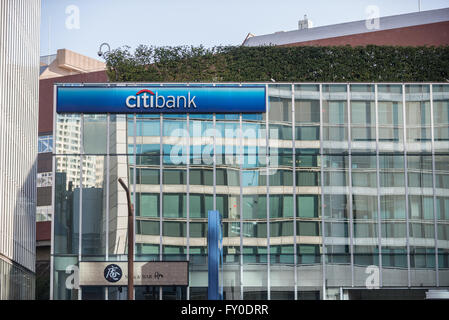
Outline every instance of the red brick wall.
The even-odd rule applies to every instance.
[[[46,241],[51,239],[51,221],[39,221],[41,222],[36,222],[36,241]]]
[[[81,74],[66,76],[40,80],[39,85],[39,134],[52,134],[53,128],[53,87],[54,83],[93,83],[108,82],[106,71],[100,71],[96,72],[93,72]]]
[[[389,30],[375,31],[367,33],[358,34],[315,40],[294,43],[285,45],[286,46],[332,46],[349,45],[353,46],[380,45],[411,46],[432,46],[449,45],[449,21],[447,22],[443,22],[416,26],[393,29]]]

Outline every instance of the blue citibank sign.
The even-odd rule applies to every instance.
[[[56,113],[63,113],[262,113],[266,112],[266,89],[265,85],[227,86],[214,86],[210,85],[200,86],[183,86],[178,86],[61,86],[57,86],[56,99]]]

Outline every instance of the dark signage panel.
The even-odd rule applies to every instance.
[[[134,264],[134,285],[165,286],[188,286],[189,280],[188,265],[188,261],[162,261],[140,262],[135,261]],[[128,282],[128,270],[126,260],[119,262],[80,262],[79,271],[79,284],[82,286],[126,286]]]

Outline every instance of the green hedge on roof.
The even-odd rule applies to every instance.
[[[132,82],[268,82],[273,79],[277,82],[443,82],[449,82],[449,46],[425,47],[370,46],[362,47],[339,46],[331,47],[304,46],[294,47],[264,46],[260,47],[220,46],[210,48],[189,46],[160,47],[139,45],[133,53],[125,46],[111,51],[106,58],[109,81]]]

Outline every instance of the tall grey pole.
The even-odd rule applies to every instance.
[[[128,215],[128,300],[134,300],[134,292],[133,273],[134,269],[133,265],[134,253],[134,227],[133,208],[131,203],[131,199],[130,192],[128,188],[121,178],[117,179],[125,191],[127,195]]]

